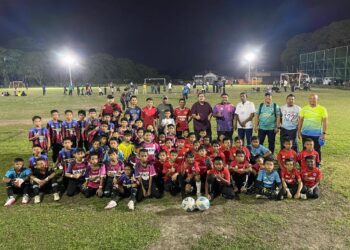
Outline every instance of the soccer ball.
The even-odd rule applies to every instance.
[[[199,210],[203,211],[209,209],[210,205],[210,204],[209,200],[205,197],[204,196],[200,196],[196,201],[196,206]]]
[[[191,197],[186,197],[182,202],[182,207],[185,211],[189,212],[193,211],[196,207],[195,200]]]

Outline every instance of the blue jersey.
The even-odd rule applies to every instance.
[[[130,114],[131,120],[134,121],[140,118],[141,118],[141,108],[137,106],[134,108],[130,108],[132,107],[127,108],[126,112],[124,113],[129,114]]]
[[[262,156],[270,150],[264,146],[260,144],[258,147],[253,147],[252,145],[248,145],[248,148],[250,152],[252,157],[254,157],[258,155],[261,155]]]
[[[22,179],[30,175],[31,174],[31,170],[28,168],[22,168],[19,173],[16,172],[14,168],[12,168],[5,173],[5,177],[11,179],[22,178]]]
[[[266,173],[268,172],[264,169],[260,171],[258,175],[257,180],[258,181],[262,182],[262,186],[265,188],[273,188],[276,183],[278,185],[281,184],[281,180],[277,172],[277,171],[274,170],[270,173]]]
[[[68,165],[68,163],[72,162],[74,159],[74,154],[76,150],[74,148],[67,151],[64,149],[60,150],[57,160],[58,164],[59,162],[65,169]]]
[[[63,121],[59,120],[56,122],[52,120],[50,120],[47,124],[47,128],[49,132],[50,138],[52,144],[62,144],[62,134],[61,132],[62,122]]]
[[[127,176],[125,173],[121,173],[123,174],[119,177],[118,182],[120,185],[124,185],[122,186],[126,188],[131,188],[132,183],[133,184],[137,184],[137,181],[134,175],[130,176],[132,177]]]

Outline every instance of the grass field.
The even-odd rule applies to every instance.
[[[81,196],[70,198],[63,196],[62,200],[56,203],[48,194],[41,205],[30,204],[25,206],[18,203],[8,209],[0,206],[0,249],[8,248],[21,249],[196,249],[350,249],[350,183],[347,179],[350,175],[348,142],[350,141],[350,110],[348,106],[350,92],[341,90],[315,89],[319,96],[320,103],[328,109],[330,125],[328,132],[327,144],[323,149],[323,161],[322,170],[325,176],[321,189],[322,195],[320,199],[313,201],[283,201],[279,202],[256,200],[252,197],[242,195],[241,201],[226,201],[220,198],[216,199],[209,210],[205,212],[186,213],[180,209],[181,198],[165,196],[162,200],[147,200],[138,204],[134,212],[129,212],[122,201],[114,211],[105,211],[103,208],[108,200],[96,198],[85,199]],[[27,97],[0,97],[0,173],[3,177],[6,170],[10,168],[13,158],[19,156],[27,159],[31,154],[31,148],[27,138],[27,132],[31,125],[31,116],[40,114],[46,124],[51,109],[56,108],[62,112],[66,109],[87,109],[92,107],[100,108],[106,97],[64,96],[62,89],[48,89],[46,96],[42,98],[40,89],[29,89]],[[227,88],[232,103],[236,104],[239,100],[239,93],[243,90],[249,91],[250,87],[246,86]],[[296,92],[298,106],[306,105],[309,93]],[[263,93],[248,93],[249,99],[257,104],[263,101]],[[207,94],[207,99],[212,105],[220,101],[219,94]],[[280,93],[273,96],[274,101],[280,104],[284,104],[286,93]],[[6,202],[5,185],[0,184],[0,202]],[[168,95],[171,103],[176,105],[181,92]],[[146,95],[153,97],[156,105],[161,102],[161,95]],[[146,96],[139,95],[139,106],[144,107]],[[193,93],[187,103],[190,107],[196,99]]]

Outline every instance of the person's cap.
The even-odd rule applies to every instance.
[[[163,97],[163,101],[165,99],[168,99],[168,97],[164,95]]]
[[[266,91],[265,96],[271,96],[273,95],[269,92],[267,92]]]
[[[113,95],[109,95],[108,94],[107,99],[114,99],[114,96]]]

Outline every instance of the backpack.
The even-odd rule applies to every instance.
[[[276,103],[273,103],[274,115],[276,119],[277,117],[277,107]],[[258,113],[260,116],[262,108],[262,107],[264,104],[265,103],[261,103],[259,107],[259,111]]]

